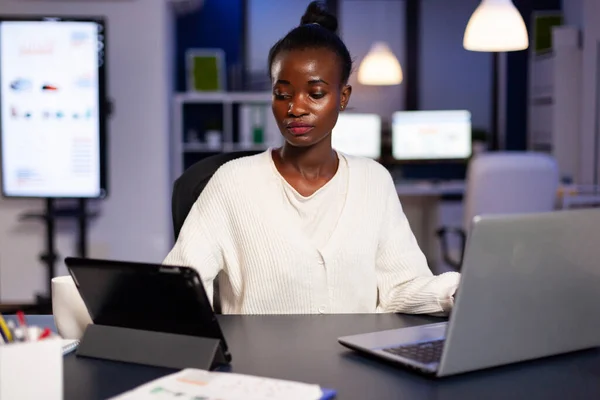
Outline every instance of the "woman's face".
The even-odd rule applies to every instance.
[[[271,69],[273,91],[272,108],[275,119],[282,134],[288,143],[294,146],[305,147],[318,143],[329,136],[336,123],[340,109],[345,108],[349,100],[351,92],[351,86],[341,83],[340,64],[338,56],[333,52],[327,49],[307,49],[280,53],[274,60]]]

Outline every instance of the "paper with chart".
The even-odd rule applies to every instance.
[[[195,369],[185,369],[179,372],[160,378],[114,398],[114,400],[139,400],[143,399],[160,400],[265,400],[285,399],[290,400],[320,400],[322,393],[320,387],[316,385],[244,375],[222,372],[212,372]]]

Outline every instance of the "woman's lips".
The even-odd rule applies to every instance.
[[[313,129],[314,127],[312,125],[300,122],[292,122],[287,125],[287,129],[291,134],[296,135],[303,135],[307,133]]]
[[[309,126],[288,126],[288,131],[292,133],[294,135],[303,135],[307,133],[313,129],[315,127]]]

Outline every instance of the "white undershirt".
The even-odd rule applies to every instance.
[[[338,154],[339,161],[338,168],[334,176],[323,186],[311,195],[307,197],[300,194],[294,187],[289,184],[276,168],[274,164],[272,169],[279,179],[284,199],[283,204],[292,217],[298,219],[303,231],[319,251],[323,250],[336,227],[345,204],[348,181],[348,168],[346,159]]]

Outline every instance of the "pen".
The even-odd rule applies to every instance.
[[[11,331],[9,327],[1,314],[0,315],[0,333],[3,338],[4,341],[8,343],[12,341],[13,340]]]
[[[46,327],[43,332],[39,335],[38,340],[41,340],[46,338],[50,336],[51,335],[51,331],[50,329]]]

